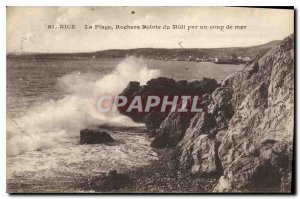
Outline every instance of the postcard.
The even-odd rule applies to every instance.
[[[295,105],[294,7],[269,8],[247,7],[92,7],[7,7],[7,72],[6,171],[7,193],[244,193],[294,193],[294,116]]]

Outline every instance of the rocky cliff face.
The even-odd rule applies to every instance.
[[[291,172],[293,148],[294,116],[294,41],[293,36],[289,36],[279,45],[260,58],[257,59],[243,70],[224,81],[225,85],[233,90],[233,94],[231,99],[235,112],[229,123],[228,130],[222,135],[221,144],[218,150],[218,154],[223,166],[224,171],[219,184],[214,191],[282,191],[287,192],[291,190]]]
[[[188,170],[192,173],[201,176],[212,176],[219,177],[219,183],[213,191],[220,192],[291,192],[291,186],[293,147],[294,117],[294,36],[292,35],[285,39],[276,47],[265,54],[259,54],[253,62],[249,64],[241,71],[229,77],[217,88],[210,87],[208,92],[204,92],[200,89],[191,91],[199,94],[208,106],[207,110],[201,113],[185,115],[178,113],[170,113],[166,115],[152,116],[146,116],[143,120],[155,137],[152,146],[157,148],[166,147],[177,147],[181,153],[178,159],[181,167]]]

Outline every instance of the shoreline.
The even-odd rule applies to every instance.
[[[159,155],[159,159],[148,166],[142,167],[127,173],[133,180],[134,182],[132,186],[126,187],[116,191],[118,193],[169,193],[207,193],[212,192],[213,188],[217,185],[218,181],[218,177],[202,177],[196,176],[191,174],[187,171],[180,169],[178,163],[174,154],[174,149],[161,149],[157,152]]]
[[[91,187],[87,187],[88,182],[94,179],[85,179],[83,183],[80,185],[80,189],[97,193],[207,193],[212,192],[213,188],[217,185],[220,176],[200,176],[192,175],[190,172],[179,167],[178,156],[178,151],[174,148],[168,148],[158,149],[154,148],[149,145],[149,147],[156,152],[158,156],[158,160],[155,160],[148,165],[124,172],[120,172],[120,174],[128,176],[132,181],[130,183],[119,189],[111,189],[103,192],[95,190]],[[124,127],[101,126],[98,128],[109,131],[123,131],[127,133],[140,133],[145,135],[146,139],[153,140],[153,138],[149,138],[146,127],[143,126],[139,127],[130,127],[122,126]]]
[[[129,177],[130,183],[126,184],[120,188],[114,189],[110,189],[103,191],[96,190],[102,188],[95,185],[92,189],[89,182],[94,181],[95,184],[102,182],[97,181],[97,176],[95,176],[95,179],[86,179],[81,183],[80,187],[84,192],[103,193],[162,193],[211,193],[218,182],[219,176],[199,176],[193,175],[187,171],[180,168],[179,167],[178,161],[175,149],[155,149],[155,151],[159,156],[158,160],[154,161],[149,165],[140,167],[136,169],[125,172],[119,174]]]

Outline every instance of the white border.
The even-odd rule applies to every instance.
[[[65,1],[57,0],[46,1],[34,0],[26,0],[28,1],[20,0],[4,0],[6,3],[6,5],[13,6],[28,6],[32,5],[39,6],[58,6],[56,5],[64,6],[89,6],[93,5],[104,6],[147,6],[202,6],[259,6],[281,6],[285,5],[285,6],[289,5],[290,6],[294,5],[296,1],[290,0],[272,0],[272,2],[267,2],[259,0],[243,0],[245,1],[237,0],[208,0],[204,1],[190,0],[163,0],[165,1],[159,0],[144,1],[134,0],[105,0],[107,1],[101,0],[86,0],[82,1],[78,0],[63,0]]]
[[[105,0],[107,1],[99,0],[52,0],[48,1],[38,0],[0,0],[0,21],[1,25],[0,32],[0,43],[2,46],[0,50],[1,59],[0,60],[0,80],[1,88],[0,107],[1,111],[0,118],[1,123],[0,124],[1,131],[0,135],[1,147],[1,161],[0,165],[1,183],[1,198],[16,197],[16,196],[6,194],[6,155],[5,151],[6,145],[6,131],[5,127],[6,123],[6,50],[6,6],[294,6],[299,9],[300,0],[274,0],[270,1],[254,0],[204,0],[200,1],[192,0],[181,0],[183,1],[175,0],[152,0],[148,2],[144,2],[137,0]],[[96,195],[77,195],[76,197],[84,198],[91,197],[112,198],[121,197],[114,195],[107,196]],[[210,198],[216,198],[219,196],[201,195],[187,195],[179,197],[184,198],[193,197]],[[34,198],[42,196],[26,195],[22,195],[17,198]],[[59,198],[74,197],[74,195],[55,195]],[[297,85],[297,99],[299,99],[300,88],[298,82]],[[239,195],[234,197],[253,197],[250,195],[245,195],[243,196]],[[297,181],[296,191],[299,190],[299,181]],[[299,159],[299,150],[296,150],[297,159]],[[42,197],[45,198],[51,198],[54,196],[48,195]],[[299,49],[295,57],[299,58]],[[297,135],[297,142],[298,144],[300,135]],[[158,198],[162,198],[167,196],[159,195]],[[275,196],[264,196],[267,198],[272,198]],[[297,77],[299,77],[299,68],[297,71]],[[299,179],[299,170],[297,173],[297,179]],[[135,195],[135,197],[140,197],[143,195]],[[299,124],[299,116],[296,122]],[[128,198],[133,196],[126,196],[122,196]],[[292,196],[281,196],[284,198]],[[297,113],[299,113],[299,108],[297,108]],[[298,33],[295,37],[299,38]],[[171,195],[169,197],[173,197],[176,195]],[[227,195],[227,197],[232,197],[231,195]],[[294,30],[297,34],[298,30]],[[294,67],[298,67],[298,65]]]

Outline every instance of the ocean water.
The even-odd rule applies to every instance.
[[[211,63],[181,62],[146,60],[140,58],[130,57],[123,60],[108,60],[86,59],[79,60],[7,59],[7,175],[8,191],[63,191],[70,190],[77,191],[81,190],[71,186],[82,177],[94,176],[98,173],[114,169],[121,171],[126,171],[149,164],[158,158],[156,152],[150,148],[150,141],[143,132],[145,126],[133,122],[128,118],[117,113],[99,113],[96,108],[97,98],[102,95],[116,95],[122,91],[130,81],[138,81],[144,84],[152,78],[163,76],[177,79],[198,80],[204,77],[215,78],[220,81],[230,74],[239,70],[244,66],[238,65],[218,65]],[[111,145],[79,145],[79,130],[85,128],[96,128],[100,125],[106,125],[118,127],[110,133],[117,141]],[[132,128],[123,128],[125,126]]]

